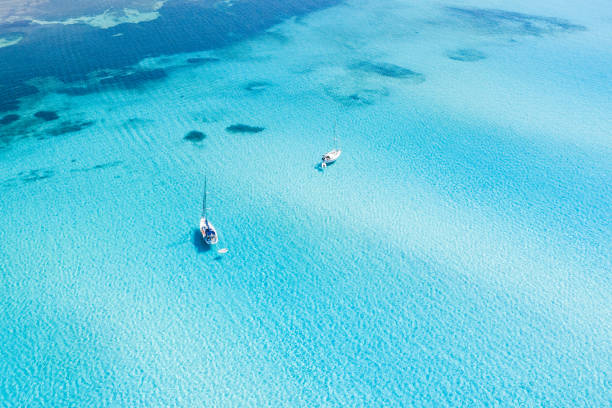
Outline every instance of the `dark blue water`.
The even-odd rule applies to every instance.
[[[261,32],[286,18],[302,15],[311,11],[339,3],[339,0],[269,0],[253,2],[237,2],[230,7],[215,6],[191,1],[179,0],[169,2],[160,9],[160,17],[153,21],[136,24],[123,24],[107,29],[102,29],[83,24],[43,26],[26,22],[22,22],[0,25],[0,34],[20,32],[25,34],[24,39],[16,46],[0,48],[0,112],[18,109],[19,98],[36,93],[37,89],[24,83],[36,77],[54,77],[66,82],[84,79],[93,71],[104,69],[118,70],[137,63],[144,58],[217,48],[239,41]],[[128,77],[120,75],[116,81],[132,88],[155,77],[160,73],[150,75],[146,74]]]

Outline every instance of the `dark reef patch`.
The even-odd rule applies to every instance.
[[[135,24],[125,24],[107,29],[102,29],[85,24],[64,25],[60,24],[44,25],[35,24],[25,21],[0,25],[0,34],[18,30],[24,33],[27,41],[23,41],[17,46],[0,48],[0,112],[18,110],[19,100],[36,89],[25,84],[30,80],[42,77],[53,77],[67,84],[91,79],[91,75],[101,71],[114,73],[133,66],[144,59],[183,53],[219,49],[261,33],[286,19],[338,4],[341,0],[292,0],[238,1],[229,6],[222,4],[218,7],[211,7],[211,1],[175,0],[164,3],[158,11],[159,16],[156,20]],[[130,80],[119,77],[114,84],[121,86]],[[15,92],[16,87],[29,88],[28,92]],[[123,35],[116,37],[112,35],[119,33]]]
[[[86,172],[105,169],[120,166],[123,162],[121,161],[112,161],[110,162],[99,164],[91,167],[72,169],[71,168],[70,172],[75,173]]]
[[[376,89],[363,89],[357,90],[351,93],[344,93],[335,89],[329,88],[325,90],[327,95],[328,95],[337,102],[347,107],[352,107],[367,106],[375,104],[381,97],[389,96],[389,92],[387,88]]]
[[[25,183],[30,183],[50,178],[54,175],[54,171],[50,169],[35,169],[37,170],[32,170],[28,172],[20,172],[19,175],[20,180]]]
[[[56,173],[52,169],[48,168],[44,169],[38,169],[27,171],[18,172],[17,176],[5,180],[0,184],[4,187],[14,187],[20,183],[25,184],[33,183],[39,181],[50,178]]]
[[[472,62],[482,60],[488,57],[483,52],[473,49],[456,49],[458,50],[448,51],[446,55],[449,58],[457,61]]]
[[[93,170],[97,170],[109,168],[118,166],[124,162],[120,161],[111,161],[113,162],[109,162],[101,164],[96,165],[92,167]]]
[[[93,125],[94,125],[95,121],[74,121],[76,122],[68,121],[63,122],[57,127],[49,130],[48,133],[53,136],[57,136],[72,133],[78,132]]]
[[[92,94],[98,92],[99,90],[98,88],[90,87],[66,87],[68,88],[63,88],[56,91],[57,93],[72,96],[82,96]]]
[[[19,101],[21,98],[36,94],[40,91],[34,86],[21,83],[8,83],[10,82],[3,83],[3,79],[0,75],[0,112],[19,110]],[[0,57],[0,74],[3,72],[1,68],[2,62]],[[5,49],[12,48],[14,47],[8,47]]]
[[[462,19],[467,23],[476,28],[484,30],[488,32],[507,33],[536,36],[565,32],[585,31],[587,27],[571,23],[567,20],[551,17],[532,15],[496,9],[464,8],[457,7],[446,7],[448,12]]]
[[[37,118],[41,119],[45,121],[53,121],[58,119],[59,115],[54,111],[38,111],[33,115]]]
[[[251,81],[244,85],[244,89],[251,92],[256,92],[261,91],[271,86],[272,86],[272,84],[268,82],[264,81]]]
[[[205,139],[207,134],[203,134],[205,133],[199,131],[193,130],[186,134],[183,138],[183,140],[192,142],[193,143],[199,142]]]
[[[235,125],[228,126],[226,129],[227,132],[236,134],[237,133],[257,133],[261,132],[266,129],[263,127],[259,127],[251,126],[243,124],[233,124]]]
[[[9,114],[7,115],[6,115],[0,119],[0,125],[8,125],[16,121],[20,118],[20,116],[16,114]]]
[[[221,60],[220,59],[212,57],[195,57],[193,58],[189,58],[185,61],[190,64],[198,65],[202,65],[215,62],[219,62]]]
[[[345,106],[366,105],[373,105],[374,101],[368,91],[357,92],[337,99]]]
[[[127,74],[120,74],[110,77],[101,79],[99,83],[104,86],[116,86],[128,89],[134,89],[139,88],[151,81],[154,81],[166,78],[167,74],[165,70],[161,69],[154,69],[150,70],[142,70]]]
[[[412,79],[422,83],[425,80],[424,75],[406,68],[390,63],[379,63],[367,61],[360,61],[349,66],[350,69],[380,75],[382,76],[400,79]]]

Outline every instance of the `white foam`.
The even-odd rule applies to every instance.
[[[19,35],[12,35],[0,37],[0,48],[2,48],[12,46],[17,44],[23,39],[23,35],[21,34],[17,34]]]
[[[155,11],[145,11],[145,12],[130,8],[125,8],[121,11],[107,10],[101,14],[92,16],[85,16],[75,17],[64,20],[54,20],[56,21],[34,19],[30,20],[34,23],[42,25],[47,25],[60,24],[65,25],[84,24],[103,29],[107,29],[121,24],[128,23],[136,24],[144,22],[148,22],[157,19],[160,15],[157,9],[161,7],[158,3],[164,3],[158,2],[155,6]]]

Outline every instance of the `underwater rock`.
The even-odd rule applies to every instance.
[[[96,121],[83,121],[73,122],[67,121],[61,123],[59,127],[55,128],[49,130],[48,133],[53,136],[57,136],[65,134],[77,132],[82,130],[93,125]]]
[[[128,74],[120,74],[110,77],[101,79],[100,84],[104,86],[119,86],[128,89],[133,89],[141,87],[148,82],[162,79],[167,77],[166,71],[162,69],[153,69],[151,70],[143,70]]]
[[[420,82],[424,81],[424,75],[406,68],[390,63],[379,63],[367,61],[360,61],[349,66],[350,69],[371,73],[387,77],[402,79],[413,79]]]
[[[38,111],[33,115],[37,118],[41,119],[45,121],[53,121],[58,119],[59,115],[54,111]]]
[[[32,170],[27,173],[23,172],[19,173],[20,178],[22,182],[26,183],[30,183],[46,179],[51,177],[54,175],[54,171],[50,169],[35,169],[37,170]]]
[[[205,133],[199,131],[193,130],[186,134],[183,138],[183,140],[192,142],[193,143],[199,142],[205,139],[207,134],[203,134]]]
[[[486,58],[486,54],[480,51],[473,49],[460,49],[456,50],[447,52],[448,58],[459,61],[470,62],[478,61]]]
[[[39,92],[38,88],[33,86],[21,83],[13,84],[9,85],[10,92],[6,90],[7,86],[3,86],[0,80],[0,112],[13,111],[17,110],[19,106],[20,99],[27,96],[33,95]]]
[[[389,91],[387,88],[373,89],[355,89],[351,90],[332,88],[327,88],[324,92],[336,101],[347,107],[355,107],[372,105],[379,101],[381,98],[389,95]]]
[[[532,15],[496,9],[464,8],[458,7],[447,7],[447,11],[461,18],[475,27],[489,32],[508,33],[524,35],[539,36],[546,34],[552,34],[558,32],[566,32],[583,31],[587,29],[584,26],[571,23],[567,20],[551,17]]]
[[[0,119],[0,125],[7,125],[12,123],[16,121],[20,118],[20,116],[16,114],[10,114],[6,115]]]
[[[228,126],[226,129],[227,132],[232,133],[257,133],[261,132],[266,129],[263,127],[259,127],[251,126],[243,124],[233,124],[235,125]]]
[[[111,161],[113,162],[109,162],[101,164],[96,165],[91,168],[91,169],[96,170],[109,168],[118,166],[124,162],[120,161]]]
[[[120,165],[124,162],[120,161],[111,161],[113,162],[109,162],[96,165],[91,167],[83,168],[71,169],[70,172],[75,173],[87,172],[96,170],[100,170],[115,167]]]
[[[251,81],[244,86],[244,89],[248,91],[253,92],[261,91],[271,86],[272,84],[268,82],[264,81]]]

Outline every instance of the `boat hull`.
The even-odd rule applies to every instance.
[[[322,159],[322,163],[329,164],[334,162],[338,159],[342,152],[341,150],[333,150],[323,155]]]
[[[213,225],[204,218],[201,218],[200,225],[200,230],[203,239],[206,244],[210,245],[214,245],[218,243],[218,236],[216,230]]]

